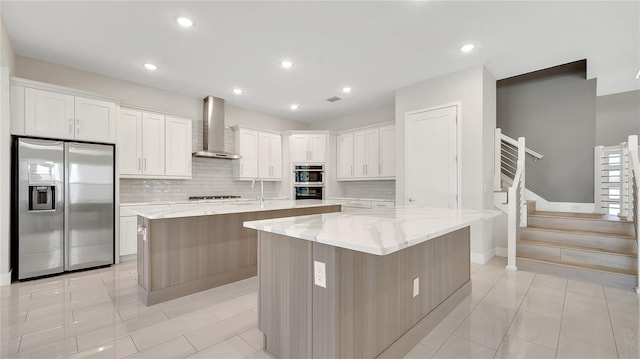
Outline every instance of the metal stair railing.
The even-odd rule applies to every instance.
[[[527,210],[524,197],[525,191],[525,158],[527,154],[531,156],[536,160],[543,159],[542,155],[530,149],[526,148],[524,137],[520,137],[516,140],[502,134],[501,129],[497,128],[495,131],[494,176],[494,190],[501,191],[502,187],[503,177],[512,183],[507,192],[508,206],[507,205],[508,222],[507,227],[508,231],[507,248],[507,270],[517,270],[516,259],[516,250],[517,240],[519,236],[519,227],[527,227]]]
[[[639,186],[640,178],[640,161],[638,151],[638,135],[633,135],[628,138],[627,146],[628,150],[628,173],[629,195],[627,220],[633,220],[635,237],[638,250],[640,252],[640,217],[639,218],[640,196]],[[637,273],[636,292],[640,295],[640,253],[637,254]]]

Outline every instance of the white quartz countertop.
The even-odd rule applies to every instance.
[[[499,215],[500,211],[462,209],[456,210],[440,208],[414,207],[405,206],[392,208],[371,209],[347,213],[343,212],[326,214],[244,222],[245,227],[267,232],[274,233],[367,253],[378,255],[386,255],[471,225],[478,224],[482,221]]]
[[[265,200],[263,207],[258,200],[246,200],[227,202],[222,202],[198,203],[198,205],[188,204],[179,204],[168,206],[166,204],[160,205],[149,205],[127,208],[130,213],[152,219],[162,219],[212,215],[263,211],[287,209],[304,208],[335,205],[335,203],[318,200],[288,200],[277,199],[273,200]]]

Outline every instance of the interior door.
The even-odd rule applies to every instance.
[[[440,109],[410,114],[405,116],[405,203],[433,207],[458,208],[457,124],[457,107],[453,106]]]
[[[113,147],[109,145],[70,143],[66,145],[67,169],[66,173],[67,181],[67,204],[65,208],[66,248],[65,269],[72,270],[92,267],[101,265],[112,264],[114,259],[114,172]]]

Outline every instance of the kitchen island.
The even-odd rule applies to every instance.
[[[257,201],[239,201],[227,203],[212,203],[195,206],[157,207],[147,207],[135,211],[138,216],[138,282],[141,289],[141,299],[147,306],[257,275],[257,233],[253,230],[242,227],[245,221],[284,217],[300,216],[340,211],[339,205],[317,201],[268,200],[262,204]]]
[[[351,358],[402,357],[412,348],[471,291],[470,272],[470,231],[472,225],[495,215],[496,211],[451,210],[435,208],[401,207],[247,222],[245,227],[259,230],[259,279],[258,328],[264,335],[264,350],[278,358]]]

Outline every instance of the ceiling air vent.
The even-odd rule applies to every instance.
[[[332,96],[334,97],[327,98],[326,101],[331,102],[335,102],[341,100],[341,98],[337,96]]]

